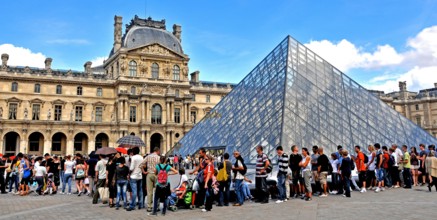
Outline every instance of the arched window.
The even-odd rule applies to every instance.
[[[62,94],[62,85],[57,85],[56,88],[56,94]]]
[[[152,74],[152,78],[157,79],[159,78],[159,65],[157,63],[153,63],[151,68]]]
[[[134,77],[137,75],[137,64],[136,62],[132,60],[132,61],[129,62],[129,76]]]
[[[131,88],[131,95],[136,95],[136,88],[137,87],[133,86]]]
[[[153,104],[152,111],[152,124],[161,124],[162,118],[162,109],[160,105],[159,104],[155,104],[154,106]]]
[[[174,65],[173,70],[173,80],[180,80],[180,69],[178,65]]]
[[[16,82],[12,82],[11,89],[11,91],[16,92],[18,91],[18,83]]]
[[[40,84],[35,84],[34,87],[34,92],[36,93],[40,93]]]

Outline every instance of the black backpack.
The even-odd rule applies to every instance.
[[[266,173],[269,174],[273,171],[273,166],[271,161],[268,157],[269,165],[266,169]]]
[[[240,172],[240,174],[244,176],[247,172],[247,167],[243,160],[237,159],[237,160],[234,166],[236,167],[238,166],[238,162],[239,160],[243,167],[243,170],[239,170],[234,172],[234,175],[236,175],[236,172]]]
[[[395,159],[393,155],[390,155],[388,163],[389,168],[394,166],[395,164]]]
[[[368,156],[367,155],[363,153],[364,157],[364,163],[366,163],[366,165],[369,161]]]
[[[348,161],[350,161],[350,165],[352,172],[355,168],[355,163],[352,159]]]

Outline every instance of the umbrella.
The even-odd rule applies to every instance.
[[[125,145],[141,147],[139,146],[145,146],[145,143],[139,137],[132,135],[127,135],[129,136],[125,136],[119,139],[116,143],[120,145]]]
[[[116,154],[117,152],[118,151],[114,148],[107,147],[103,147],[99,149],[94,153],[97,155],[105,155]]]
[[[116,147],[117,152],[124,154],[127,154],[127,149],[122,147],[118,147],[117,149]]]

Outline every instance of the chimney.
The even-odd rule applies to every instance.
[[[5,53],[1,55],[2,65],[2,67],[7,67],[7,62],[9,58],[9,55]]]
[[[122,31],[122,17],[120,16],[115,16],[114,19],[114,43],[113,45],[114,49],[114,53],[118,51],[121,47]]]
[[[199,78],[200,72],[198,71],[196,71],[190,74],[191,76],[191,82],[199,82]]]
[[[47,70],[51,69],[52,59],[53,58],[46,58],[44,62],[45,64],[45,69]]]
[[[84,66],[84,72],[88,74],[90,74],[92,72],[91,69],[92,62],[89,61],[85,63]]]
[[[173,27],[173,34],[179,41],[180,43],[181,41],[181,31],[182,33],[181,28],[181,26],[176,24],[174,24]]]

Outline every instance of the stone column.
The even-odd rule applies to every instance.
[[[71,139],[67,140],[66,153],[66,155],[73,155],[74,153],[74,140],[73,138],[69,138]]]
[[[146,153],[150,153],[150,139],[149,135],[150,137],[150,132],[146,131],[145,132],[145,139],[144,141],[146,145],[145,150]]]
[[[142,154],[144,155],[146,151],[144,150],[146,150],[147,142],[145,141],[146,131],[141,131],[141,138],[144,142],[145,144],[146,142],[146,146],[144,146],[140,148],[141,151],[141,155]]]
[[[22,138],[20,141],[19,152],[22,152],[23,154],[27,154],[29,150],[28,147],[28,141],[26,139]]]
[[[128,100],[124,100],[124,118],[122,119],[127,120],[128,120],[129,116],[128,114],[129,110],[129,105]]]
[[[145,101],[141,101],[141,121],[144,122],[145,118]]]
[[[51,149],[52,143],[51,139],[45,139],[44,144],[43,150],[43,154],[47,153],[51,154]]]
[[[5,148],[4,143],[2,139],[0,139],[0,153],[4,153],[5,152]]]
[[[89,154],[93,151],[95,150],[95,141],[91,139],[88,140],[87,154]]]
[[[146,119],[147,123],[151,123],[151,114],[149,101],[145,101],[145,107]]]
[[[167,122],[171,121],[169,120],[170,118],[170,103],[168,102],[166,102],[166,122]]]
[[[123,105],[122,100],[119,100],[118,103],[118,121],[121,121],[123,118]]]

